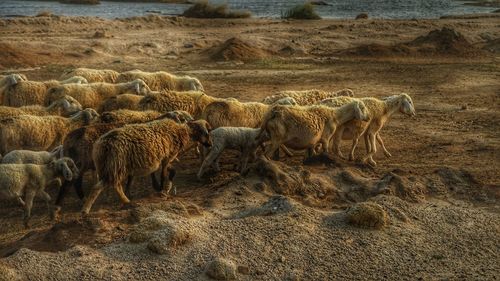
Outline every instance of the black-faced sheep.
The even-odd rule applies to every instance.
[[[0,197],[7,199],[15,199],[20,205],[24,207],[24,224],[28,228],[34,196],[39,195],[46,202],[50,213],[50,203],[51,199],[50,195],[45,192],[45,188],[51,186],[60,187],[63,180],[71,180],[78,172],[72,160],[68,158],[62,158],[43,165],[29,164],[4,164],[0,165]]]
[[[130,176],[147,176],[162,167],[162,176],[168,175],[166,182],[162,183],[162,187],[168,192],[172,186],[172,180],[176,172],[171,166],[172,161],[181,153],[199,142],[207,146],[211,145],[209,134],[209,125],[205,120],[192,121],[185,124],[179,124],[169,119],[164,119],[142,124],[128,125],[111,131],[100,137],[94,145],[93,152],[93,157],[99,181],[92,189],[84,204],[82,211],[84,215],[88,214],[97,197],[104,188],[115,188],[123,204],[129,204],[129,200],[123,191],[122,182]]]
[[[163,71],[153,72],[144,72],[140,70],[134,70],[130,71],[124,72],[118,76],[117,81],[118,83],[131,81],[137,79],[141,79],[154,91],[161,91],[165,90],[172,91],[204,91],[203,87],[199,80],[193,77],[187,76],[177,76]]]

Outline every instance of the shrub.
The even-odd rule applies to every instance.
[[[291,8],[285,12],[282,16],[282,18],[289,19],[307,19],[314,20],[321,19],[321,17],[315,12],[313,4],[312,4],[308,2],[308,3],[298,5]]]
[[[251,13],[247,11],[231,11],[228,9],[226,4],[216,5],[211,4],[207,1],[199,1],[185,11],[184,10],[183,16],[187,17],[198,18],[247,18],[251,16]]]

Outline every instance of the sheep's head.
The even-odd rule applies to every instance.
[[[191,134],[190,134],[193,141],[196,141],[200,143],[204,146],[209,148],[212,144],[212,143],[209,132],[211,129],[211,127],[207,121],[203,120],[198,120],[196,121],[191,121],[187,122],[188,127],[190,128]]]
[[[93,109],[91,108],[87,108],[75,114],[70,117],[73,120],[77,120],[81,121],[84,125],[87,125],[95,121],[99,118],[99,114]]]
[[[168,118],[173,120],[177,122],[178,123],[185,123],[189,121],[193,121],[194,119],[188,112],[180,110],[175,110],[177,111],[170,111],[164,114],[157,118],[157,119],[161,119]]]
[[[130,81],[131,89],[138,95],[145,95],[151,92],[150,88],[148,86],[144,81],[140,79],[137,79],[131,82]]]
[[[69,116],[73,114],[82,110],[82,106],[81,105],[77,100],[70,96],[66,95],[64,97],[60,99],[55,101],[53,104],[55,104],[61,106],[63,110],[63,116]]]
[[[350,89],[344,89],[340,90],[335,93],[337,97],[338,96],[343,96],[350,97],[354,97],[354,92]]]
[[[408,94],[404,93],[402,93],[401,95],[400,93],[401,103],[400,108],[400,112],[409,116],[415,116],[416,114],[413,102],[411,98]]]
[[[85,78],[81,76],[72,76],[74,77],[70,78],[73,82],[73,83],[82,84],[88,84],[88,80]]]
[[[370,119],[370,115],[368,109],[362,101],[354,101],[355,107],[355,118],[362,121],[367,121]]]
[[[67,157],[63,157],[63,158],[56,160],[50,161],[49,166],[53,169],[59,174],[63,176],[66,181],[71,181],[73,178],[77,176],[79,171],[78,170],[73,160]]]
[[[63,145],[58,145],[60,146],[55,147],[50,153],[54,159],[58,159],[63,157]]]
[[[290,105],[294,106],[298,104],[296,100],[292,97],[285,97],[280,99],[275,102],[274,103],[274,104],[285,105]]]
[[[13,86],[17,84],[22,81],[27,81],[27,79],[25,75],[21,74],[11,74],[7,76],[4,79],[6,86]]]
[[[188,91],[204,91],[204,88],[201,83],[197,78],[194,78],[189,76],[185,76],[184,78],[185,80],[183,90]]]

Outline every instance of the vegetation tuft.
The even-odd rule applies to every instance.
[[[249,18],[252,14],[248,11],[233,11],[229,10],[226,4],[216,5],[212,4],[205,0],[196,2],[196,3],[185,11],[184,10],[183,16],[187,17],[196,18]]]
[[[285,12],[282,16],[282,18],[287,19],[298,19],[317,20],[322,18],[315,12],[314,5],[308,2],[308,3],[298,5],[291,8]]]

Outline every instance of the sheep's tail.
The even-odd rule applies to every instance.
[[[118,182],[122,182],[126,175],[126,164],[124,158],[123,147],[117,147],[113,142],[115,133],[112,131],[102,137],[94,144],[92,154],[99,181],[102,181],[105,185],[110,185]]]

